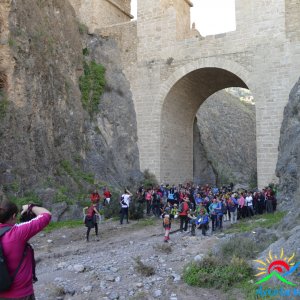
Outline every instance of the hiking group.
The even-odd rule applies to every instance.
[[[165,231],[164,237],[164,241],[168,242],[170,238],[171,224],[177,219],[179,219],[179,228],[180,232],[187,232],[189,228],[192,236],[196,235],[196,228],[200,229],[203,236],[208,235],[208,230],[211,225],[211,235],[217,230],[223,230],[223,222],[229,222],[234,225],[240,219],[254,216],[255,214],[270,213],[276,211],[277,201],[275,196],[277,192],[271,187],[267,187],[261,191],[256,190],[255,192],[245,190],[233,191],[233,184],[219,188],[217,187],[212,187],[207,184],[204,186],[196,186],[188,182],[186,185],[171,186],[167,184],[145,189],[144,186],[140,186],[136,193],[136,198],[139,203],[145,203],[147,216],[155,216],[163,219],[163,227]],[[98,224],[101,219],[100,211],[110,203],[111,193],[105,186],[103,194],[103,202],[101,205],[101,195],[95,190],[90,196],[91,203],[89,207],[84,207],[85,219],[85,224],[87,228],[86,238],[88,242],[91,228],[95,228],[95,233],[98,237]],[[126,187],[119,200],[120,208],[120,226],[125,221],[129,224],[129,208],[133,195]]]
[[[220,188],[208,186],[208,184],[202,187],[191,184],[172,186],[167,184],[145,189],[142,185],[136,192],[137,202],[146,203],[146,212],[148,216],[153,215],[162,219],[164,231],[164,241],[169,242],[171,226],[175,219],[179,219],[179,232],[188,232],[189,227],[191,235],[196,235],[196,228],[201,229],[202,236],[206,236],[210,225],[212,235],[217,229],[222,230],[224,222],[237,223],[237,220],[254,216],[255,214],[272,213],[276,210],[277,203],[276,198],[276,192],[271,186],[256,192],[242,190],[233,192],[232,185]],[[37,280],[35,274],[34,252],[29,244],[28,240],[46,227],[51,219],[51,214],[47,209],[32,204],[22,205],[20,224],[17,224],[18,207],[12,202],[6,199],[0,199],[0,299],[4,300],[9,299],[34,300],[33,282]],[[90,205],[84,208],[84,223],[87,228],[86,237],[88,242],[91,229],[95,227],[95,234],[98,235],[98,226],[101,208],[110,205],[112,195],[107,187],[103,189],[103,203],[100,195],[96,189],[90,195]],[[128,211],[133,194],[126,188],[119,200],[120,210],[120,224],[122,225],[124,220],[129,224]]]
[[[276,191],[271,187],[267,187],[261,191],[256,190],[255,192],[245,190],[233,191],[233,184],[220,188],[212,187],[207,184],[201,187],[191,184],[172,186],[162,184],[154,189],[153,187],[146,189],[142,186],[138,189],[137,194],[140,202],[146,202],[146,211],[148,216],[152,215],[162,218],[165,231],[164,241],[168,243],[172,220],[179,218],[180,222],[179,228],[180,232],[187,232],[190,226],[191,235],[196,235],[196,228],[201,229],[202,235],[206,236],[208,230],[211,224],[211,235],[217,230],[222,230],[223,226],[223,222],[229,222],[234,225],[240,219],[254,216],[255,214],[270,213],[276,211],[277,202],[276,197]]]

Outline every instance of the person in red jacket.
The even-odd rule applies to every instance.
[[[46,227],[49,223],[51,219],[51,214],[47,209],[30,204],[22,206],[22,210],[21,215],[31,211],[36,217],[24,223],[16,224],[17,220],[18,208],[14,203],[5,199],[0,201],[0,231],[6,232],[1,236],[1,241],[3,252],[5,258],[9,273],[11,277],[17,271],[11,286],[8,290],[0,292],[0,299],[10,299],[31,300],[35,300],[33,285],[34,273],[34,256],[33,251],[29,244],[27,244],[28,240]]]
[[[180,210],[179,214],[180,222],[180,231],[183,232],[183,230],[186,232],[188,228],[188,220],[189,206],[188,201],[189,203],[189,199],[186,195],[184,198],[184,200],[180,205]],[[184,224],[184,229],[183,227]]]
[[[91,203],[96,205],[96,209],[99,210],[100,198],[100,196],[97,190],[95,188],[94,192],[91,193],[90,197]]]
[[[112,194],[111,196],[111,193],[108,188],[105,188],[105,190],[103,194],[104,198],[103,205],[105,206],[107,204],[109,205],[111,198]]]

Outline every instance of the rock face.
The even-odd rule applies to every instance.
[[[281,193],[287,198],[291,198],[295,193],[298,189],[300,185],[300,142],[300,79],[294,87],[290,94],[288,105],[285,108],[284,113],[284,117],[281,129],[281,133],[279,147],[279,154],[276,172],[279,179],[279,185]]]
[[[6,2],[6,9],[10,5],[9,19],[4,20],[4,13],[0,25],[9,23],[9,34],[3,35],[3,27],[0,31],[1,38],[5,38],[6,46],[10,46],[12,74],[8,73],[8,68],[1,68],[2,60],[8,54],[0,52],[0,99],[1,103],[0,142],[0,185],[15,185],[17,192],[24,189],[40,187],[54,187],[48,183],[52,177],[56,182],[55,186],[67,186],[76,192],[80,189],[87,190],[88,186],[93,183],[91,179],[86,182],[79,177],[91,173],[95,178],[95,182],[106,182],[112,185],[122,186],[127,185],[140,176],[138,155],[136,119],[129,84],[119,67],[119,51],[114,43],[107,39],[92,37],[87,41],[68,1],[62,0],[39,1],[30,0]],[[93,60],[106,67],[106,90],[100,101],[99,113],[93,118],[83,109],[78,81],[83,72],[83,50],[88,47],[91,55],[86,59]]]
[[[208,160],[206,151],[202,142],[200,132],[196,121],[195,119],[194,125],[194,129],[193,133],[194,135],[193,139],[194,143],[193,151],[194,157],[193,163],[194,171],[194,182],[202,186],[206,184],[215,185],[216,183],[216,174],[215,174],[211,164]]]
[[[255,113],[254,106],[241,102],[239,99],[224,91],[220,91],[208,98],[201,106],[197,114],[197,122],[200,133],[200,142],[193,146],[195,152],[195,147],[201,149],[201,143],[206,154],[207,160],[202,158],[203,163],[194,161],[198,166],[195,175],[195,179],[200,178],[209,184],[213,178],[211,169],[217,178],[215,180],[218,185],[232,182],[247,185],[255,185],[256,169],[256,142],[255,119]],[[194,152],[196,156],[195,160],[199,160],[200,153]],[[198,133],[194,133],[194,141],[196,141],[195,136]],[[206,168],[205,172],[199,171]],[[205,166],[210,165],[210,167]]]
[[[88,131],[88,143],[91,148],[87,153],[86,161],[90,166],[91,171],[99,176],[101,180],[109,182],[115,185],[123,185],[133,184],[140,178],[139,154],[137,146],[137,128],[136,117],[129,84],[121,69],[121,60],[119,51],[116,42],[112,39],[97,37],[92,37],[87,42],[87,47],[90,53],[89,58],[101,64],[106,68],[105,76],[107,83],[105,93],[102,95],[99,107],[100,111],[97,115],[96,119],[91,122]]]
[[[283,223],[285,227],[292,228],[297,224],[300,224],[300,208],[299,210],[300,193],[299,189],[300,185],[300,79],[291,91],[288,103],[284,111],[284,117],[281,129],[279,148],[279,153],[276,173],[279,178],[280,204],[281,208],[290,211]]]

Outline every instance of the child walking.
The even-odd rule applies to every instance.
[[[168,242],[170,238],[169,235],[171,227],[171,220],[169,212],[170,211],[166,209],[162,216],[163,218],[163,226],[165,230],[164,241],[165,242],[167,243]]]
[[[82,210],[84,210],[85,217],[84,221],[85,225],[87,228],[86,238],[87,242],[89,242],[89,238],[90,230],[93,228],[95,228],[95,233],[97,237],[98,235],[98,226],[97,222],[96,217],[100,215],[96,207],[97,204],[93,204],[89,207],[86,207]]]

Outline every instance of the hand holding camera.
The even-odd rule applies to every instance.
[[[27,222],[36,217],[36,215],[32,210],[33,207],[38,206],[34,204],[26,204],[28,205],[23,205],[22,208],[21,216],[20,218],[20,222]]]

